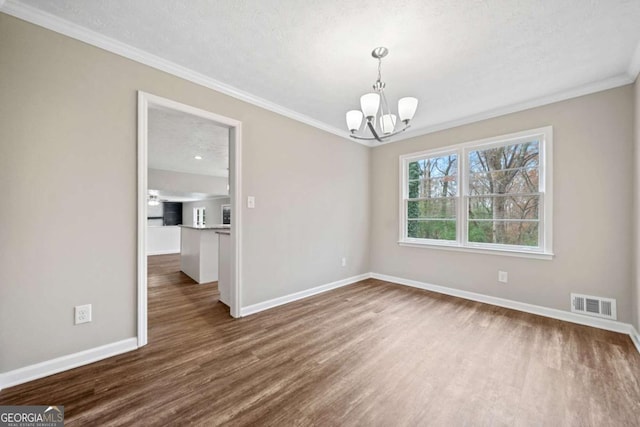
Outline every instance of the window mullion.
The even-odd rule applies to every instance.
[[[408,238],[408,212],[407,208],[409,192],[408,193],[409,179],[409,173],[408,162],[410,161],[405,159],[400,162],[400,180],[401,184],[400,193],[400,200],[401,198],[399,217],[400,234],[403,240],[404,239]]]
[[[458,187],[457,218],[457,242],[462,245],[466,245],[467,235],[467,221],[466,217],[467,207],[467,188],[468,184],[466,150],[460,148],[457,153],[458,157]]]
[[[545,210],[545,205],[544,196],[541,194],[538,199],[538,245],[543,251],[546,247],[545,236],[545,219],[546,219],[544,214]]]

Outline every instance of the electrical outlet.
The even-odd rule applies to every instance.
[[[498,282],[503,283],[507,283],[508,281],[508,273],[504,271],[498,271]]]
[[[92,318],[92,308],[91,304],[75,306],[75,325],[84,323],[91,322]]]
[[[342,257],[341,262],[342,267],[345,267],[346,265],[346,257]]]
[[[248,196],[247,199],[247,207],[252,209],[255,208],[255,197],[253,196]]]

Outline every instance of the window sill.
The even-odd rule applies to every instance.
[[[518,250],[514,250],[491,248],[483,248],[463,246],[455,244],[449,244],[427,243],[405,240],[398,241],[399,246],[414,247],[433,249],[481,254],[498,255],[533,259],[548,260],[552,260],[555,254],[548,252],[534,252]]]

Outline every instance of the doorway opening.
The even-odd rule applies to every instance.
[[[149,144],[150,136],[149,125],[150,115],[159,111],[190,115],[197,119],[204,119],[228,131],[228,170],[226,182],[228,197],[224,202],[225,209],[220,206],[220,231],[227,231],[225,242],[228,246],[224,259],[228,269],[225,278],[228,282],[228,292],[225,297],[231,317],[240,317],[241,297],[241,232],[242,228],[241,203],[241,122],[224,116],[144,92],[138,90],[138,168],[137,203],[137,291],[138,307],[137,320],[138,348],[148,343],[148,277],[147,264],[149,229],[149,223],[153,220],[175,222],[182,225],[187,218],[191,219],[191,214],[185,215],[174,205],[168,205],[168,219],[157,217],[149,218],[149,212],[166,197],[174,202],[185,195],[177,196],[178,190],[172,197],[171,188],[161,191],[149,187]],[[213,218],[214,210],[207,212],[199,206],[193,210],[201,209],[197,224],[189,224],[190,239],[199,238],[198,232],[208,236],[213,231],[205,227],[207,217]],[[176,185],[182,177],[177,175],[165,174],[166,179]],[[196,154],[193,159],[202,160],[203,156]],[[223,224],[225,213],[230,224]],[[185,244],[181,232],[180,237],[181,245]],[[204,259],[208,262],[212,262],[208,254]],[[175,160],[168,154],[168,160]],[[215,186],[215,182],[207,187]],[[213,199],[223,197],[219,195]],[[185,206],[187,210],[191,207]]]

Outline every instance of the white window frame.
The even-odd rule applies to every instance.
[[[193,226],[196,227],[204,227],[205,225],[205,211],[206,213],[205,207],[194,207],[193,210]]]
[[[553,259],[553,225],[552,160],[553,130],[550,126],[535,129],[423,151],[400,156],[399,160],[400,180],[399,239],[398,243],[402,246],[424,247],[469,252],[484,253],[542,259]],[[539,187],[540,201],[538,236],[539,246],[535,247],[499,244],[468,242],[468,204],[469,200],[468,177],[468,154],[472,151],[527,142],[534,138],[539,140],[539,169],[540,183]],[[457,196],[456,241],[411,238],[407,237],[407,228],[408,166],[413,161],[430,157],[437,157],[457,153]]]

